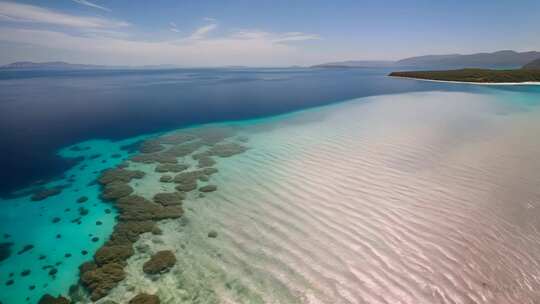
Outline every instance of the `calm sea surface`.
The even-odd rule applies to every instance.
[[[540,86],[485,86],[428,82],[386,77],[388,69],[195,69],[147,71],[24,71],[0,73],[0,303],[36,303],[43,294],[67,295],[89,304],[86,294],[70,287],[79,282],[79,266],[90,259],[109,238],[117,221],[118,211],[101,198],[102,188],[94,182],[101,172],[131,158],[134,152],[124,148],[163,132],[234,132],[225,142],[236,142],[246,146],[245,153],[231,157],[215,157],[217,174],[197,183],[216,187],[213,193],[187,191],[182,219],[159,221],[160,235],[144,234],[134,245],[135,253],[125,265],[126,278],[103,299],[126,304],[137,292],[156,293],[164,303],[371,303],[538,303],[540,279],[540,138]],[[162,182],[154,164],[131,162],[128,168],[145,172],[145,178],[130,182],[135,194],[150,200],[158,193],[175,192],[175,184]],[[159,250],[172,250],[178,260],[174,270],[155,279],[142,273],[142,263]],[[60,193],[35,202],[25,187],[61,189]],[[195,157],[181,157],[180,161],[196,169]],[[208,238],[210,228],[219,237]],[[175,130],[192,124],[198,128]]]
[[[59,148],[88,139],[120,139],[144,133],[160,131],[196,124],[219,121],[245,119],[268,116],[333,103],[357,97],[404,92],[432,90],[475,90],[470,86],[464,86],[392,79],[385,76],[389,71],[382,69],[196,69],[137,71],[0,71],[0,168],[0,194],[4,196],[16,189],[34,182],[58,177],[75,162],[58,157],[56,153]]]

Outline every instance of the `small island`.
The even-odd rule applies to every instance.
[[[479,83],[519,83],[540,82],[540,59],[538,59],[525,65],[520,69],[507,69],[503,70],[491,69],[484,69],[470,68],[451,70],[417,71],[412,71],[392,72],[388,76],[397,77],[412,78],[416,79],[440,81],[464,82]]]
[[[426,71],[415,71],[393,72],[388,76],[397,77],[412,78],[426,80],[428,80],[462,82],[481,83],[515,83],[540,82],[540,69],[525,69],[503,70],[479,69],[460,69],[456,70]]]

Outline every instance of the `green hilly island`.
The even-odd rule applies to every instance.
[[[450,70],[415,71],[402,71],[389,73],[389,76],[398,77],[423,79],[427,80],[450,81],[481,83],[513,83],[536,82],[540,82],[540,58],[524,65],[521,69],[506,69],[502,70],[494,69],[487,69],[469,68]]]

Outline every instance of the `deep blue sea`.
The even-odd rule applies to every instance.
[[[391,71],[384,69],[287,69],[186,69],[164,70],[122,70],[110,71],[96,70],[74,71],[0,71],[0,178],[0,195],[4,197],[14,190],[35,182],[60,177],[65,170],[77,162],[56,156],[59,148],[88,139],[121,139],[140,134],[217,121],[234,120],[262,117],[328,104],[362,96],[426,90],[451,90],[476,89],[470,86],[465,86],[394,79],[385,76]]]

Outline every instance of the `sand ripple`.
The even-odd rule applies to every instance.
[[[538,303],[540,286],[540,122],[537,110],[500,115],[505,105],[488,96],[459,93],[423,93],[374,97],[324,109],[324,119],[315,122],[308,112],[280,121],[257,127],[257,131],[249,134],[251,149],[240,156],[223,160],[214,181],[220,190],[186,204],[188,224],[170,221],[161,224],[165,235],[158,237],[143,237],[138,246],[148,245],[150,251],[174,247],[180,259],[180,269],[155,282],[143,277],[139,268],[148,254],[141,253],[130,262],[128,280],[110,297],[117,300],[130,293],[129,285],[159,293],[166,303],[176,303],[192,288],[200,290],[209,289],[207,302],[244,303]],[[209,239],[205,235],[210,228],[219,232],[218,239]]]

